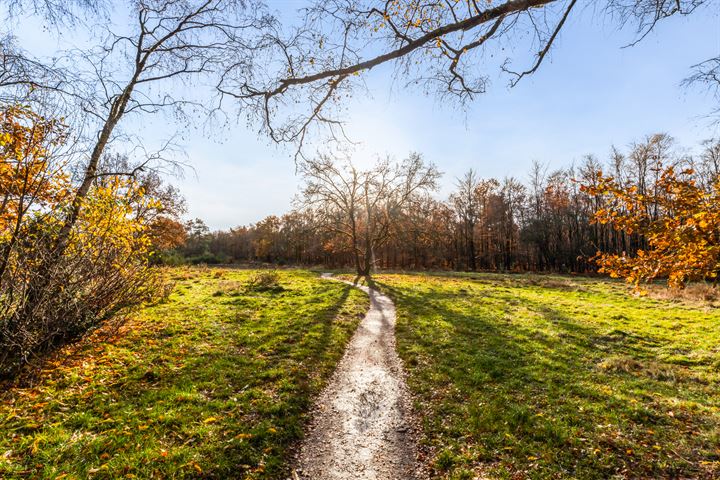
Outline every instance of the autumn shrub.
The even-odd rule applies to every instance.
[[[615,230],[623,232],[628,236],[639,234],[647,246],[637,249],[636,254],[598,252],[596,259],[602,273],[607,273],[612,277],[624,279],[638,288],[641,283],[651,283],[657,279],[667,279],[668,286],[682,289],[690,281],[717,281],[720,270],[720,179],[716,178],[707,185],[700,184],[694,176],[696,172],[689,168],[680,171],[674,166],[666,166],[659,162],[654,168],[658,175],[649,192],[640,191],[637,187],[626,188],[616,179],[598,172],[598,184],[592,187],[583,186],[584,190],[594,195],[601,195],[606,203],[594,213],[594,222],[600,224],[610,224]]]
[[[56,149],[64,140],[64,126],[21,108],[10,108],[0,112],[0,175],[2,179],[0,197],[0,378],[12,377],[21,368],[55,347],[81,336],[110,319],[120,319],[131,309],[163,292],[161,275],[148,264],[151,254],[150,221],[162,208],[159,202],[145,191],[140,181],[130,176],[112,175],[98,176],[83,202],[81,212],[68,237],[68,242],[58,255],[58,240],[64,219],[73,199],[73,185],[67,172],[69,165],[60,159]]]
[[[281,291],[282,287],[279,282],[279,275],[277,271],[273,270],[261,271],[253,275],[248,282],[246,288],[253,291]]]

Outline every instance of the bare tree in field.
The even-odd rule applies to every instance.
[[[304,163],[301,171],[306,183],[300,201],[301,207],[312,212],[315,218],[324,230],[349,241],[356,269],[360,270],[362,264],[359,234],[359,227],[361,211],[361,179],[362,173],[350,162],[340,163],[332,160],[329,156],[321,156],[316,160]]]
[[[326,156],[305,163],[301,169],[306,182],[301,201],[304,208],[312,210],[324,229],[345,238],[349,243],[358,276],[369,276],[374,267],[376,250],[386,243],[393,231],[394,222],[402,211],[410,206],[414,198],[437,188],[439,173],[434,165],[426,163],[420,155],[414,153],[400,163],[393,163],[388,160],[380,161],[370,169],[360,171],[350,162],[337,162]]]

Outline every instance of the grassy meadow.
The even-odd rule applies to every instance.
[[[177,268],[170,273],[177,286],[167,302],[146,308],[131,318],[117,337],[108,341],[82,341],[71,358],[61,355],[46,365],[36,386],[10,389],[0,394],[0,478],[80,479],[155,478],[285,478],[289,472],[286,460],[300,436],[313,395],[318,393],[339,359],[348,340],[369,304],[366,295],[344,284],[319,279],[314,273],[295,271],[280,272],[279,285],[262,288],[250,286],[254,271]]]
[[[393,298],[398,308],[397,347],[408,373],[408,383],[421,416],[423,457],[434,479],[485,479],[720,478],[720,310],[704,301],[631,295],[623,283],[579,277],[475,274],[379,274],[374,284]],[[288,477],[288,460],[301,437],[313,396],[320,392],[369,303],[365,294],[342,283],[325,281],[308,271],[280,271],[278,285],[253,284],[256,270],[170,269],[175,288],[168,300],[134,314],[119,333],[105,340],[98,333],[49,360],[32,386],[10,387],[0,394],[0,479],[218,478],[283,479]]]
[[[409,387],[415,393],[417,411],[422,413],[423,443],[434,477],[458,479],[483,478],[569,478],[594,479],[621,478],[720,478],[720,311],[707,303],[631,296],[623,283],[583,278],[551,276],[474,274],[443,276],[415,275],[377,275],[375,283],[395,300],[398,312],[398,350],[407,367]]]

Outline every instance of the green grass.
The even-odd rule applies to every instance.
[[[720,311],[701,303],[632,296],[621,283],[571,277],[478,275],[378,275],[377,285],[393,297],[398,306],[397,343],[423,424],[422,444],[434,476],[441,478],[716,478],[720,476]],[[307,271],[280,271],[279,284],[248,289],[255,271],[179,269],[170,271],[178,285],[168,301],[137,313],[113,340],[103,341],[97,335],[80,343],[73,357],[59,356],[45,366],[35,387],[11,388],[0,395],[0,478],[287,478],[287,461],[300,438],[312,398],[322,388],[368,304],[366,296],[346,285],[322,280]]]
[[[178,286],[167,302],[147,308],[133,317],[114,341],[84,340],[71,360],[49,362],[34,388],[12,388],[0,395],[0,478],[51,478],[55,479],[116,478],[285,478],[288,474],[286,461],[300,436],[313,395],[319,393],[368,305],[367,296],[344,284],[322,280],[310,272],[292,271],[280,272],[278,288],[248,290],[250,271],[178,270],[170,271]]]
[[[422,412],[423,442],[434,475],[440,478],[720,478],[720,311],[701,304],[635,297],[619,282],[566,277],[482,275],[463,276],[379,275],[374,281],[396,301],[398,309],[397,344],[409,374],[408,384],[416,396],[417,412]]]

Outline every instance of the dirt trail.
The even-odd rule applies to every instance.
[[[297,476],[307,480],[344,479],[403,480],[420,478],[417,468],[417,449],[415,435],[415,426],[410,417],[410,402],[400,360],[395,351],[395,307],[389,298],[370,288],[358,286],[369,294],[371,303],[370,308],[351,340],[344,355],[326,388],[317,400],[310,429],[301,448],[297,463]],[[330,278],[330,274],[323,274],[323,278]]]

